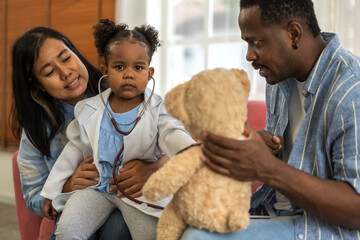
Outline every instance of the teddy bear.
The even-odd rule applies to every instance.
[[[247,107],[250,85],[247,75],[243,70],[233,69],[215,68],[217,69],[205,70],[195,75],[188,81],[175,87],[166,94],[164,104],[169,114],[182,122],[186,130],[195,138],[199,140],[200,143],[183,150],[169,159],[167,163],[150,177],[143,188],[143,196],[152,202],[173,195],[173,198],[165,208],[159,220],[157,230],[157,240],[163,240],[180,239],[186,228],[190,226],[211,231],[222,233],[238,231],[246,228],[250,220],[249,213],[251,193],[251,183],[239,181],[213,171],[201,160],[202,152],[200,144],[203,137],[202,132],[208,131],[218,135],[235,139],[243,139],[244,124],[247,118]]]

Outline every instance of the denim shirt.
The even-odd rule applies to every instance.
[[[302,123],[295,141],[288,163],[291,166],[322,179],[329,179],[348,182],[359,195],[360,191],[359,173],[360,165],[360,143],[360,132],[357,127],[360,122],[360,58],[345,50],[341,47],[337,35],[329,33],[322,33],[327,45],[315,64],[302,90],[305,99],[304,108],[306,115]],[[266,128],[270,133],[283,135],[288,123],[288,105],[292,88],[296,80],[291,78],[283,82],[273,85],[267,85],[266,92],[267,117]],[[295,239],[358,239],[360,235],[359,231],[335,225],[319,219],[304,210],[303,216],[295,222]],[[264,202],[275,203],[275,190],[265,184],[252,198],[252,208],[261,209]],[[300,210],[296,205],[291,203],[295,210]]]

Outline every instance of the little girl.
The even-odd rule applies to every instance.
[[[126,162],[132,159],[141,159],[145,161],[155,161],[163,154],[170,156],[194,143],[191,137],[184,129],[181,123],[168,115],[164,107],[162,98],[146,87],[148,82],[154,74],[154,68],[149,66],[153,54],[159,45],[158,33],[153,27],[145,25],[129,30],[126,24],[115,25],[112,21],[102,20],[94,28],[95,45],[101,57],[104,57],[104,64],[101,69],[110,86],[109,89],[92,98],[87,99],[78,103],[75,108],[75,119],[68,125],[67,134],[69,141],[52,169],[41,194],[46,198],[44,205],[44,211],[49,218],[53,218],[56,213],[62,211],[55,234],[58,239],[87,239],[102,225],[114,208],[119,208],[134,240],[156,239],[156,226],[161,210],[135,202],[127,198],[119,198],[111,192],[110,180]],[[94,157],[94,162],[100,174],[99,183],[95,186],[69,193],[60,193],[67,178],[71,176],[82,159],[90,157]],[[165,206],[168,201],[164,200],[153,204]],[[145,201],[144,197],[140,197],[135,200]],[[113,164],[117,162],[113,173]]]

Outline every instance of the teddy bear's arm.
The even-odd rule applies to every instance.
[[[158,143],[159,147],[163,153],[170,157],[172,157],[182,150],[196,143],[192,137],[184,128],[183,124],[177,119],[169,115],[166,110],[163,104],[162,104],[159,111],[158,128]]]
[[[146,183],[143,188],[143,193],[144,197],[151,201],[156,201],[164,198],[174,193],[181,187],[186,184],[193,174],[204,164],[199,157],[203,154],[200,146],[196,146],[190,148],[171,158],[168,161],[162,168],[157,171],[150,177]]]

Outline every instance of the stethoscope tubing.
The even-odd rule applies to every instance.
[[[103,75],[99,80],[98,87],[99,94],[102,102],[116,131],[125,136],[126,136],[131,133],[136,126],[139,121],[144,113],[146,108],[150,102],[152,96],[155,88],[155,81],[153,77],[151,77],[153,81],[153,88],[151,93],[138,117],[136,118],[134,126],[129,132],[124,132],[120,130],[117,126],[116,122],[112,116],[112,115],[105,102],[101,92],[101,80],[106,77],[107,77],[107,75]],[[147,203],[140,200],[134,198],[130,195],[128,194],[121,188],[119,183],[116,177],[116,166],[119,159],[124,149],[124,144],[122,144],[122,146],[114,160],[113,166],[112,169],[112,173],[113,179],[118,190],[119,191],[127,198],[132,201],[138,204],[143,205],[157,209],[163,210],[165,208],[164,207],[153,204]]]

